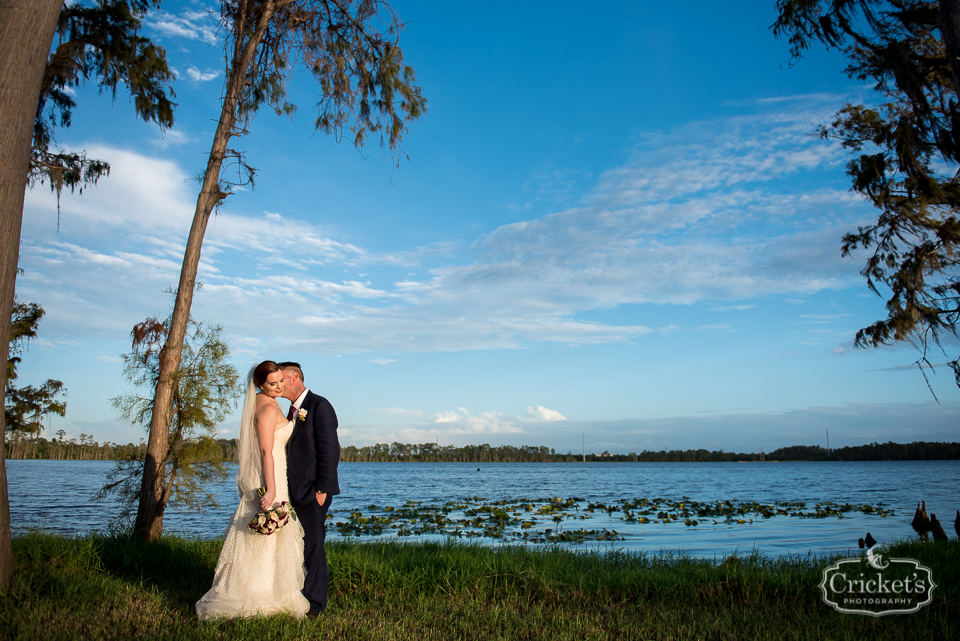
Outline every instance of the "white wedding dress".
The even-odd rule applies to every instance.
[[[248,491],[244,494],[252,494],[241,499],[228,527],[211,589],[196,604],[196,611],[200,619],[223,617],[229,618],[287,613],[300,617],[309,612],[309,602],[301,593],[305,576],[304,559],[303,529],[300,523],[291,519],[285,526],[269,535],[260,534],[249,528],[249,523],[260,510],[258,494]],[[296,424],[289,420],[287,424],[275,433],[273,448],[274,469],[276,477],[276,503],[289,500],[285,446]]]

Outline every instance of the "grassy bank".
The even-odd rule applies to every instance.
[[[564,549],[540,551],[514,547],[490,548],[452,544],[412,543],[337,543],[329,545],[332,602],[326,614],[311,622],[282,617],[199,623],[192,605],[210,586],[221,542],[168,537],[154,545],[142,545],[121,537],[96,536],[76,538],[34,533],[14,538],[16,573],[14,586],[0,597],[0,638],[169,639],[561,639],[905,639],[960,638],[960,630],[948,611],[960,602],[960,542],[911,542],[894,545],[888,556],[913,558],[932,569],[937,586],[933,603],[915,614],[874,617],[841,614],[822,603],[820,589],[824,559],[743,557],[736,561],[712,562],[674,556],[636,555],[619,552],[579,553]]]

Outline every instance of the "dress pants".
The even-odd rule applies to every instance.
[[[325,548],[326,519],[333,495],[328,493],[322,506],[313,501],[308,505],[296,508],[297,515],[301,522],[304,530],[304,561],[306,568],[306,575],[302,593],[310,603],[310,614],[321,613],[327,607],[328,577],[328,572]]]

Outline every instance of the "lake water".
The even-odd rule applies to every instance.
[[[342,493],[332,503],[331,536],[344,536],[335,523],[348,521],[352,513],[391,515],[409,501],[420,501],[408,514],[444,510],[450,519],[468,520],[465,511],[500,501],[529,502],[526,514],[520,508],[516,513],[530,525],[508,528],[506,532],[553,533],[575,531],[618,532],[614,542],[587,540],[576,547],[605,546],[654,552],[666,550],[711,557],[756,550],[767,555],[840,553],[855,547],[868,530],[880,543],[916,536],[909,525],[919,500],[926,501],[928,513],[936,513],[949,535],[954,536],[953,522],[960,506],[960,461],[909,461],[903,462],[755,463],[483,463],[341,463],[340,472]],[[33,527],[64,533],[84,533],[105,526],[119,512],[116,505],[91,500],[114,463],[95,461],[6,460],[13,532]],[[625,521],[627,511],[587,510],[590,503],[610,505],[624,500],[661,499],[657,506],[701,503],[728,501],[763,504],[802,503],[806,506],[782,511],[814,512],[816,504],[848,504],[878,506],[894,513],[886,516],[853,511],[824,518],[803,518],[781,514],[766,519],[760,513],[743,513],[732,518],[698,517],[696,526],[686,525],[683,518],[666,522],[655,517],[656,508],[647,523]],[[220,537],[236,505],[233,476],[216,491],[221,507],[185,513],[169,509],[165,518],[165,531],[207,538]],[[583,499],[567,503],[566,517],[532,511],[552,497]],[[473,540],[492,543],[518,541],[517,537],[500,539],[479,537]],[[396,530],[387,528],[386,536],[396,536]]]

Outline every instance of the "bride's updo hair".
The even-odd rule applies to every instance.
[[[268,376],[273,373],[280,371],[280,368],[276,362],[269,360],[265,360],[256,366],[253,372],[253,383],[258,388],[262,388]]]

